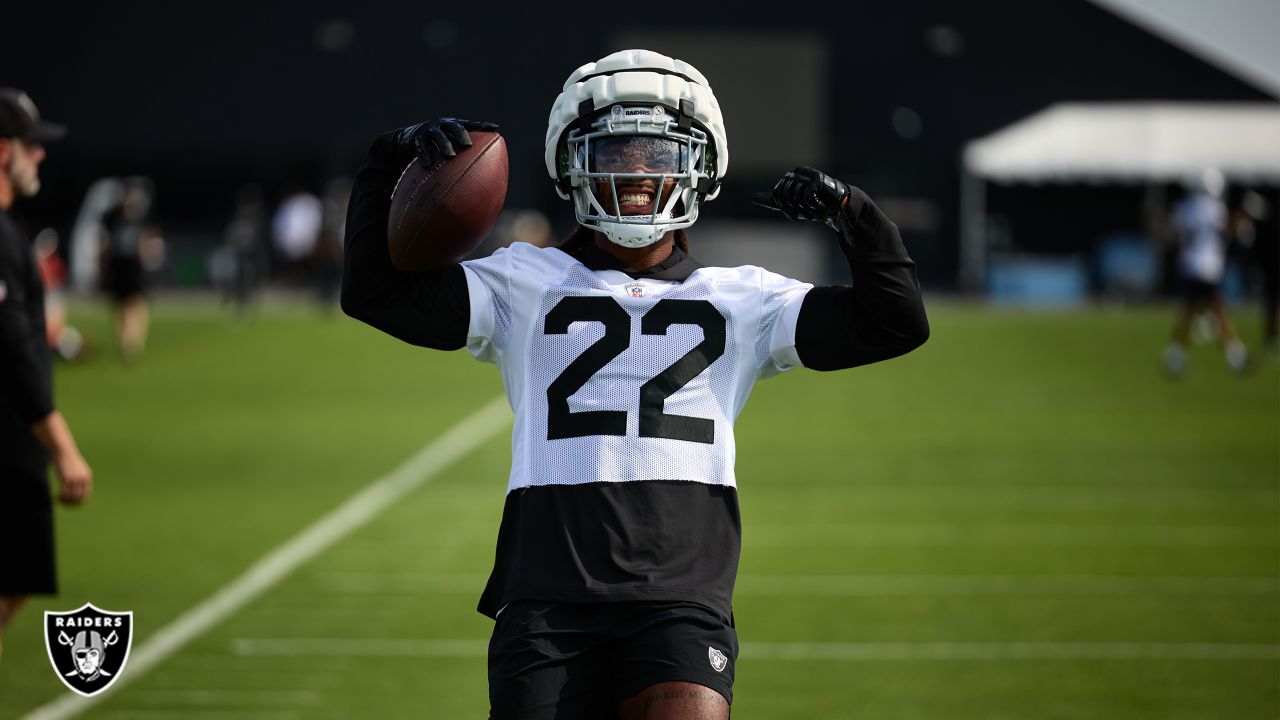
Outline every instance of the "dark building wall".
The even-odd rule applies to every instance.
[[[828,61],[826,168],[878,196],[925,200],[935,219],[906,231],[928,281],[949,284],[956,270],[958,159],[963,144],[1054,102],[1072,100],[1169,99],[1267,99],[1266,95],[1083,0],[956,2],[922,0],[882,3],[695,5],[662,13],[657,6],[629,7],[627,16],[582,7],[555,13],[531,4],[466,6],[429,3],[254,3],[230,0],[191,8],[157,4],[29,4],[9,10],[14,28],[0,47],[1,83],[28,88],[48,117],[68,123],[74,132],[53,150],[46,167],[47,191],[25,210],[40,221],[68,224],[88,182],[107,173],[139,173],[157,178],[162,212],[197,222],[222,222],[237,183],[256,178],[272,189],[297,178],[318,186],[326,177],[353,171],[374,133],[431,116],[450,113],[501,122],[513,156],[509,205],[545,208],[561,226],[572,219],[548,187],[540,161],[548,105],[573,67],[612,51],[611,38],[622,30],[809,33],[825,44]],[[771,185],[775,175],[732,173],[724,192],[707,213],[750,216],[746,193]],[[318,48],[317,35],[331,19],[347,23],[350,44],[335,53]],[[788,82],[788,58],[778,57],[768,77],[758,77],[759,102],[767,104],[770,84]],[[908,108],[918,120],[918,137],[904,137],[893,128],[894,109]],[[779,135],[788,133],[787,108],[776,108]]]

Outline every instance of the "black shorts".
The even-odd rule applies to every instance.
[[[119,302],[141,294],[145,293],[144,276],[144,270],[139,259],[134,257],[111,256],[108,261],[104,285],[108,295]]]
[[[685,681],[709,687],[731,702],[738,643],[732,620],[695,603],[653,602],[562,603],[522,601],[510,604],[499,614],[489,646],[489,689],[492,720],[519,718],[526,720],[564,720],[574,718],[595,720],[616,717],[620,702],[659,682]]]
[[[57,590],[54,545],[53,508],[47,479],[43,470],[38,473],[25,469],[17,469],[0,463],[0,476],[4,481],[0,486],[0,548],[6,549],[0,559],[0,595],[56,594]]]
[[[1183,293],[1185,301],[1189,304],[1203,303],[1211,300],[1220,293],[1220,287],[1218,283],[1214,283],[1188,278],[1183,278]]]

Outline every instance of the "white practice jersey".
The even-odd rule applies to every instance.
[[[1225,236],[1227,213],[1224,203],[1219,199],[1207,193],[1198,193],[1185,198],[1175,208],[1174,217],[1180,241],[1179,263],[1181,272],[1188,278],[1214,284],[1221,281],[1225,269],[1226,251],[1226,240]]]
[[[509,491],[524,487],[668,480],[735,486],[733,425],[756,380],[801,365],[795,349],[795,328],[802,300],[811,286],[752,266],[698,269],[683,282],[633,278],[616,270],[592,271],[562,250],[517,243],[486,258],[464,263],[470,301],[469,349],[475,357],[498,364],[515,417]]]

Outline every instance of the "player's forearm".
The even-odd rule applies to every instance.
[[[909,256],[896,227],[865,194],[855,188],[849,203],[839,219],[841,248],[849,262],[853,287],[817,287],[806,298],[797,324],[796,343],[797,351],[806,367],[822,370],[843,369],[872,363],[902,355],[922,345],[929,337],[929,328],[914,262]]]
[[[391,193],[396,179],[391,161],[386,135],[375,140],[367,155],[365,163],[357,173],[350,197],[346,222],[344,249],[345,257],[341,299],[343,310],[356,319],[390,302],[400,281],[391,263],[386,247],[386,232]]]
[[[54,410],[31,424],[31,431],[53,458],[70,457],[79,457],[80,453],[74,438],[65,420],[59,411]]]
[[[348,211],[344,254],[345,259],[340,306],[348,315],[409,343],[439,349],[458,349],[465,345],[469,313],[465,279],[462,267],[455,265],[420,273],[399,272],[391,263],[387,247],[387,226],[391,192],[404,164],[412,161],[412,157],[400,158],[388,133],[376,139],[355,179]]]
[[[862,201],[857,208],[849,207],[842,218],[841,248],[848,260],[852,278],[855,310],[854,319],[861,336],[896,355],[905,353],[924,343],[929,335],[929,327],[915,264],[909,255],[896,226],[874,203],[859,190]]]

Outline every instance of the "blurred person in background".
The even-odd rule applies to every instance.
[[[339,177],[326,184],[322,201],[322,218],[321,229],[311,257],[312,275],[318,302],[324,309],[329,310],[336,308],[341,279],[343,256],[343,241],[346,218],[352,183],[349,178]]]
[[[1280,362],[1280,234],[1268,233],[1261,237],[1255,247],[1255,253],[1262,268],[1264,280],[1263,297],[1264,334],[1267,354],[1272,363]]]
[[[1240,243],[1250,249],[1259,267],[1262,278],[1262,284],[1260,296],[1262,307],[1264,342],[1268,359],[1273,363],[1280,361],[1280,233],[1272,222],[1272,213],[1267,201],[1261,194],[1250,189],[1242,196],[1239,206],[1233,213],[1234,233]]]
[[[310,260],[318,244],[324,221],[324,212],[322,200],[297,186],[290,188],[274,214],[272,228],[274,248],[285,283],[291,287],[299,288],[307,286],[310,274]]]
[[[127,361],[134,360],[145,348],[149,326],[149,311],[146,299],[146,273],[159,267],[164,260],[163,239],[151,215],[154,193],[150,180],[143,178],[129,178],[124,181],[119,203],[102,218],[103,285],[113,304],[116,335],[121,356]]]
[[[57,233],[50,227],[37,234],[33,245],[39,271],[46,293],[46,310],[47,342],[60,358],[69,361],[79,359],[88,347],[80,331],[68,323],[63,290],[68,276],[68,269],[58,253],[59,239]]]
[[[544,151],[547,172],[562,198],[573,201],[578,229],[555,248],[517,242],[486,257],[416,273],[398,272],[389,260],[387,229],[391,189],[408,162],[443,163],[472,142],[468,131],[495,131],[494,124],[442,118],[380,135],[356,178],[348,224],[342,303],[346,313],[409,343],[444,350],[467,348],[477,359],[498,364],[515,416],[512,465],[492,572],[477,609],[496,621],[488,651],[491,719],[728,719],[738,650],[731,602],[741,546],[741,522],[734,471],[733,422],[756,381],[797,367],[835,371],[885,360],[918,348],[929,332],[915,267],[896,228],[865,193],[813,168],[797,167],[755,201],[789,218],[822,224],[846,257],[854,285],[815,287],[754,266],[704,267],[689,254],[689,235],[701,203],[718,195],[730,151],[719,106],[703,75],[687,63],[645,50],[627,50],[582,66],[571,75],[553,106]]]
[[[545,214],[536,209],[522,209],[503,213],[495,233],[499,246],[505,247],[517,242],[525,243],[539,247],[551,247],[557,244],[550,221]]]
[[[40,188],[39,166],[45,157],[43,143],[62,137],[65,128],[41,121],[37,108],[26,94],[13,88],[0,88],[0,654],[5,629],[29,595],[57,593],[52,504],[47,475],[50,460],[60,480],[59,501],[73,505],[83,502],[92,490],[92,473],[77,446],[70,429],[53,402],[51,355],[46,336],[43,289],[32,247],[8,213],[16,198],[36,196]]]
[[[238,189],[232,218],[225,229],[223,243],[212,254],[209,265],[213,282],[222,292],[223,301],[242,316],[247,312],[265,278],[266,228],[266,211],[261,187],[251,182]]]
[[[1179,246],[1178,265],[1182,281],[1183,300],[1175,321],[1172,340],[1163,354],[1163,367],[1170,377],[1180,377],[1185,371],[1192,324],[1198,315],[1206,310],[1212,313],[1228,366],[1236,373],[1243,373],[1248,367],[1248,354],[1229,319],[1220,286],[1225,272],[1227,253],[1228,212],[1222,197],[1225,187],[1224,177],[1217,170],[1209,169],[1195,175],[1186,183],[1188,195],[1173,208],[1173,224]]]

